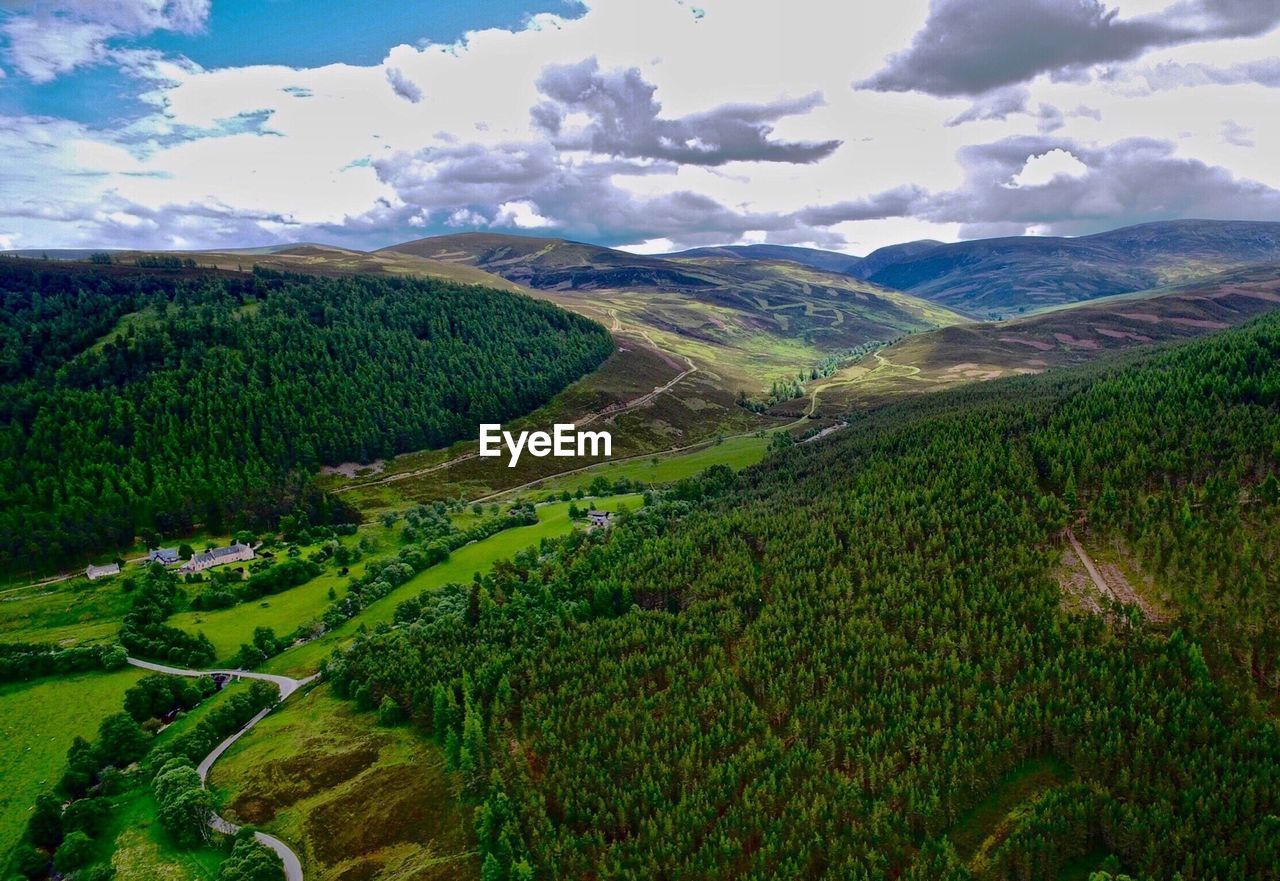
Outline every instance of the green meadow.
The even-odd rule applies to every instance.
[[[89,673],[46,678],[26,683],[11,683],[0,686],[0,788],[0,855],[6,855],[21,837],[37,794],[55,787],[64,772],[66,752],[77,735],[92,740],[102,719],[121,710],[124,692],[145,674],[141,670],[128,668],[111,673]]]
[[[585,489],[600,475],[612,481],[622,478],[646,484],[660,484],[673,482],[693,476],[714,465],[724,465],[737,470],[756,464],[763,458],[769,446],[770,438],[750,435],[730,438],[693,451],[671,455],[658,455],[621,462],[599,464],[576,474],[549,479],[532,491],[551,490],[556,491]]]
[[[555,538],[569,533],[576,525],[568,516],[569,503],[557,502],[538,507],[539,524],[505,530],[482,541],[474,542],[454,551],[446,561],[423,571],[385,597],[373,603],[354,619],[315,640],[285,652],[267,662],[262,669],[267,672],[304,677],[316,671],[320,663],[333,649],[349,642],[361,627],[374,627],[392,620],[397,604],[422,591],[439,587],[450,582],[469,582],[476,572],[485,572],[497,561],[511,556],[524,548],[536,545],[544,538]],[[591,504],[604,510],[616,511],[623,507],[635,509],[643,502],[639,494],[628,494],[592,501]]]

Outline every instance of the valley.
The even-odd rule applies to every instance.
[[[218,322],[269,321],[276,289],[300,298],[291,320],[330,326],[309,296],[340,296],[347,283],[390,302],[424,291],[471,300],[481,323],[511,303],[534,304],[560,335],[544,351],[559,378],[500,419],[513,432],[567,422],[613,432],[612,457],[483,459],[467,431],[424,442],[370,407],[322,448],[305,427],[288,434],[290,502],[271,517],[193,511],[177,527],[159,522],[87,558],[125,561],[121,575],[90,582],[80,573],[10,572],[0,599],[0,641],[53,653],[118,644],[162,667],[243,667],[296,680],[322,676],[265,717],[212,765],[210,810],[273,835],[299,857],[306,879],[503,877],[672,873],[722,859],[762,878],[807,855],[795,823],[828,830],[824,865],[838,874],[867,872],[871,842],[889,842],[883,865],[902,878],[1004,879],[1036,840],[1041,877],[1068,879],[1081,867],[1164,865],[1116,839],[1115,804],[1142,805],[1149,833],[1161,828],[1169,794],[1150,780],[1141,794],[1091,758],[1101,747],[1077,721],[1101,717],[1097,738],[1122,725],[1097,702],[1103,698],[1168,717],[1174,696],[1210,719],[1227,753],[1206,752],[1171,721],[1161,730],[1183,762],[1232,787],[1221,761],[1260,781],[1272,744],[1261,720],[1273,714],[1275,469],[1274,329],[1280,270],[1274,263],[1167,272],[1177,283],[1087,299],[996,321],[851,276],[872,265],[786,249],[711,249],[650,259],[571,242],[486,235],[443,236],[368,254],[312,245],[253,252],[198,252],[176,270],[141,268],[169,305],[131,296],[62,348],[27,349],[33,384],[64,382],[69,370],[39,372],[40,359],[108,359],[127,389],[159,334],[180,332],[188,280],[207,277],[238,297],[229,312],[216,297],[204,307],[231,348],[250,345]],[[0,710],[9,719],[51,699],[83,702],[74,725],[53,717],[0,752],[16,781],[0,846],[18,866],[29,804],[60,784],[73,734],[93,736],[143,674],[133,667],[7,683]],[[146,757],[112,796],[114,823],[97,834],[93,859],[125,878],[212,879],[229,862],[224,850],[180,843],[164,825]],[[186,580],[140,563],[146,544],[217,546],[244,538],[259,554]],[[139,719],[156,762],[245,687],[241,683],[165,720]],[[847,817],[863,799],[888,807],[839,837],[803,793],[817,792]],[[887,675],[889,664],[940,708],[918,715],[915,692],[890,699],[862,687]],[[677,787],[636,757],[674,766],[685,743],[698,745]],[[115,256],[104,277],[129,279],[141,254]],[[1001,738],[960,706],[1006,714]],[[1211,672],[1215,697],[1194,691],[1198,656]],[[1213,852],[1248,876],[1258,854]],[[37,264],[62,287],[83,269]],[[1060,673],[1060,659],[1093,685],[1082,695]],[[1147,394],[1182,401],[1181,411],[1135,404]],[[1194,374],[1206,377],[1212,407],[1187,392]],[[1162,420],[1139,428],[1114,421],[1119,410]],[[1215,709],[1227,699],[1249,707],[1235,723]],[[234,410],[256,439],[272,423]],[[1215,843],[1231,837],[1211,816],[1199,817]],[[592,528],[586,509],[611,512],[608,528]],[[919,650],[919,638],[953,646],[940,656]],[[856,745],[866,724],[880,730],[873,747]],[[677,818],[679,832],[656,833],[659,817]],[[1171,692],[1149,687],[1157,675],[1175,677]],[[701,805],[680,798],[685,785],[705,795]],[[448,366],[478,363],[461,347]],[[952,756],[948,773],[923,756]],[[1043,837],[1070,813],[1069,832]],[[932,608],[910,592],[929,584]],[[1104,687],[1126,668],[1137,679]],[[994,661],[973,650],[996,641]],[[1007,659],[1032,660],[1025,677]]]

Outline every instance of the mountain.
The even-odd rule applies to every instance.
[[[556,239],[482,233],[468,233],[415,240],[374,253],[406,255],[485,271],[533,289],[555,293],[560,303],[588,302],[603,309],[624,311],[650,327],[684,338],[753,349],[758,357],[767,357],[778,345],[751,339],[763,334],[815,347],[811,354],[793,351],[785,357],[802,370],[812,365],[798,357],[821,361],[823,354],[963,320],[958,313],[914,296],[839,273],[823,271],[791,260],[739,256],[733,249],[710,249],[712,253],[665,256],[640,255],[589,244]]]
[[[278,274],[248,275],[185,267],[176,270],[3,259],[0,263],[0,414],[0,571],[64,564],[78,556],[128,546],[141,529],[192,529],[197,521],[216,531],[223,524],[265,522],[287,513],[300,492],[297,478],[314,467],[443,446],[474,435],[478,423],[505,421],[532,412],[607,359],[615,346],[601,326],[531,298],[434,280],[378,277],[315,278]]]
[[[1121,350],[1180,341],[1233,327],[1280,308],[1280,263],[1248,266],[1170,288],[1098,298],[1011,320],[955,325],[909,336],[879,351],[874,361],[850,370],[848,378],[839,373],[819,395],[823,411],[835,414],[911,394],[1020,374],[1028,374],[1103,358]],[[796,402],[774,408],[778,412],[795,412]]]
[[[825,271],[846,274],[857,274],[853,271],[861,262],[863,258],[832,251],[790,246],[762,244],[732,245],[697,248],[662,256],[675,258],[720,257],[790,261]]]
[[[1151,223],[1078,238],[1044,237],[999,238],[939,245],[916,252],[897,253],[896,259],[865,276],[872,282],[910,292],[979,317],[999,317],[1103,296],[1150,289],[1249,264],[1280,260],[1280,222],[1186,220]],[[859,268],[880,259],[873,253]]]
[[[886,246],[873,251],[852,267],[849,273],[859,278],[869,278],[887,266],[915,257],[944,244],[936,240],[917,240],[915,241]]]

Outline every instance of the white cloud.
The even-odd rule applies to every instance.
[[[520,229],[536,229],[549,227],[553,222],[540,214],[537,205],[529,200],[520,200],[501,204],[494,219],[490,225],[494,227],[512,227]]]
[[[826,0],[790,0],[784,15],[765,0],[705,0],[700,20],[679,3],[592,0],[581,19],[538,16],[525,29],[472,32],[456,44],[390,47],[382,63],[296,69],[272,64],[211,70],[143,48],[120,48],[116,37],[202,27],[208,2],[58,0],[54,10],[30,0],[0,26],[19,30],[7,49],[14,77],[51,77],[86,63],[114,63],[136,77],[151,114],[108,132],[41,115],[0,120],[1,226],[40,246],[81,244],[248,245],[305,236],[367,246],[452,228],[519,228],[661,249],[751,238],[860,251],[911,238],[952,238],[990,227],[991,217],[957,207],[961,195],[998,190],[984,205],[1035,205],[1007,222],[1018,228],[1060,228],[1061,218],[1099,228],[1156,209],[1125,192],[1119,172],[1103,182],[1081,166],[1081,143],[1108,157],[1107,146],[1142,139],[1177,145],[1177,156],[1206,166],[1200,180],[1245,180],[1280,189],[1280,118],[1262,111],[1275,101],[1263,60],[1280,57],[1280,35],[1215,40],[1148,51],[1141,61],[1088,69],[1072,81],[1043,77],[974,99],[852,89],[884,68],[886,54],[909,45],[928,17],[930,0],[836,5]],[[1044,146],[974,169],[973,151],[1018,141]],[[1203,185],[1179,210],[1200,211],[1212,188]],[[1155,88],[1143,76],[1152,69],[1179,87]],[[21,36],[43,15],[48,34]]]
[[[1079,178],[1088,173],[1088,167],[1069,151],[1056,148],[1043,154],[1029,156],[1021,171],[1011,179],[1010,184],[1015,187],[1033,187],[1046,185],[1058,178]]]
[[[9,15],[0,30],[7,44],[6,55],[17,71],[37,83],[46,82],[81,66],[103,62],[113,53],[108,42],[116,37],[145,35],[160,30],[190,33],[200,30],[208,18],[211,0],[42,0],[15,0],[7,4]]]

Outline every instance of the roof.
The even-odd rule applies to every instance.
[[[588,517],[606,517],[610,516],[610,512],[605,511],[596,509],[588,510]]]
[[[202,552],[193,556],[190,562],[194,564],[211,563],[226,557],[232,556],[243,552],[247,550],[251,551],[250,546],[243,544],[237,543],[229,546],[213,548],[210,551]]]
[[[90,577],[117,574],[121,571],[118,564],[114,563],[110,563],[102,566],[89,565],[86,569],[86,575]]]
[[[157,548],[149,551],[148,556],[148,561],[159,561],[167,563],[176,562],[179,558],[179,552],[177,548]]]

